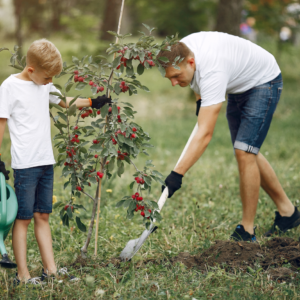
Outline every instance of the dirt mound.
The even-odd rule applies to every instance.
[[[226,241],[216,240],[214,245],[202,253],[195,255],[191,255],[186,252],[181,253],[170,261],[174,262],[181,262],[188,267],[195,267],[202,270],[207,270],[207,266],[214,266],[218,265],[228,269],[236,268],[245,269],[260,266],[266,271],[269,267],[280,268],[284,265],[290,264],[290,270],[296,270],[300,265],[300,243],[290,238],[277,237],[269,241],[263,246],[256,243]]]

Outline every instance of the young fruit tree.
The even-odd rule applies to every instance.
[[[133,165],[135,170],[130,187],[133,191],[131,195],[125,195],[115,206],[127,208],[127,218],[131,219],[135,214],[139,214],[142,222],[148,229],[153,219],[160,221],[161,217],[158,211],[157,203],[148,199],[147,195],[150,191],[153,180],[163,184],[162,175],[157,171],[153,169],[152,161],[148,160],[143,167],[137,167],[134,161],[140,154],[148,155],[147,148],[153,146],[149,143],[150,137],[134,119],[136,112],[131,103],[122,101],[122,97],[126,92],[130,95],[136,95],[139,89],[150,91],[136,78],[143,75],[145,70],[157,67],[164,77],[165,71],[161,64],[169,61],[165,58],[160,58],[160,62],[155,58],[161,49],[170,49],[171,45],[178,41],[178,35],[167,37],[159,45],[151,34],[154,28],[144,25],[150,34],[142,32],[136,43],[126,43],[126,38],[132,34],[121,35],[114,32],[109,33],[118,37],[119,42],[111,44],[107,51],[107,56],[98,55],[94,57],[87,55],[80,59],[72,57],[72,64],[63,63],[63,70],[57,77],[67,77],[65,84],[62,86],[55,84],[61,93],[52,93],[65,102],[72,87],[78,92],[89,86],[92,96],[105,91],[107,97],[112,93],[112,102],[104,105],[100,110],[88,108],[78,109],[74,103],[80,94],[73,98],[68,107],[64,109],[52,103],[50,115],[58,132],[54,137],[54,146],[58,151],[56,167],[61,167],[62,177],[65,178],[64,189],[71,189],[71,195],[68,203],[58,202],[54,204],[53,208],[60,208],[60,215],[63,225],[68,226],[70,222],[75,222],[80,231],[87,232],[87,238],[81,250],[82,257],[86,257],[87,249],[91,239],[97,207],[97,196],[101,190],[101,182],[105,176],[111,180],[117,180],[113,173],[121,177],[124,172],[126,164]],[[74,196],[79,198],[83,195],[92,199],[93,203],[88,231],[79,216],[74,214],[75,210],[85,209],[84,205],[73,202]],[[15,47],[11,57],[11,66],[22,70],[25,66],[25,59],[18,56],[18,47]],[[97,185],[95,197],[86,192],[86,186]],[[178,68],[177,64],[183,59],[178,57],[174,66]],[[110,59],[113,54],[116,54],[114,59]]]

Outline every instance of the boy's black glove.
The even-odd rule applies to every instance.
[[[9,176],[7,175],[11,172],[9,170],[8,172],[5,168],[5,166],[4,162],[0,161],[0,173],[3,173],[5,177],[6,180],[9,180]]]
[[[196,116],[198,116],[201,105],[201,99],[200,99],[196,101]]]
[[[168,188],[169,193],[168,198],[170,198],[177,190],[181,188],[182,183],[182,179],[183,175],[177,173],[173,171],[172,171],[168,177],[166,178],[165,183]],[[163,184],[162,188],[162,192],[164,191],[165,187]]]
[[[112,104],[111,97],[106,97],[106,95],[102,95],[104,96],[98,96],[97,98],[93,99],[91,99],[92,103],[91,107],[97,109],[101,109],[104,105],[108,103],[108,104]]]

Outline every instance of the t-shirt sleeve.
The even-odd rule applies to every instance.
[[[50,94],[49,95],[49,102],[52,103],[59,104],[61,100],[58,96]],[[60,94],[62,93],[52,84],[50,84],[50,92],[56,92]]]
[[[209,106],[220,103],[225,101],[225,98],[228,81],[228,76],[226,73],[220,72],[212,72],[205,75],[202,79],[201,77],[200,84],[201,98],[202,100],[201,105],[202,107],[207,106]]]
[[[1,86],[0,89],[0,118],[4,118],[9,119],[11,114],[11,104],[12,98],[7,87]]]

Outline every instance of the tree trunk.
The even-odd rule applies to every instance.
[[[106,4],[104,13],[104,17],[100,31],[100,40],[112,41],[115,37],[107,32],[108,30],[117,32],[118,22],[119,16],[122,0],[106,0]]]
[[[238,36],[240,36],[240,29],[241,17],[243,5],[244,0],[219,0],[218,10],[217,17],[217,21],[215,30],[220,32],[224,32],[230,34]]]
[[[21,18],[22,10],[21,3],[22,5],[22,0],[14,0],[15,11],[16,23],[16,30],[15,35],[17,43],[17,45],[21,48],[23,43],[21,30],[22,26]],[[20,55],[21,55],[22,49],[19,50]]]
[[[52,0],[51,3],[52,16],[51,21],[51,29],[54,31],[58,31],[62,29],[62,27],[60,21],[61,16],[62,12],[62,1],[60,0]]]

